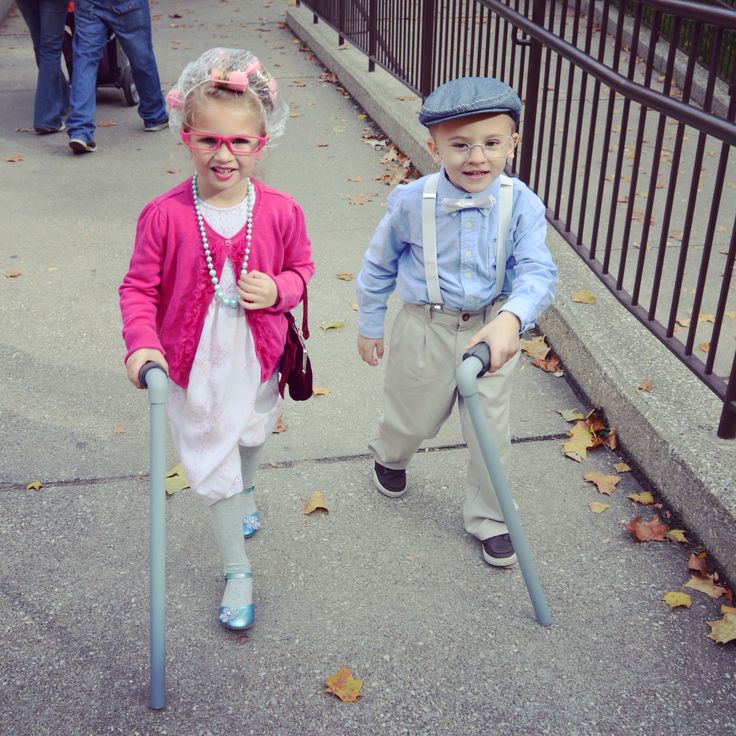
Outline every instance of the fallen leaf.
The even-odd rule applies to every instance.
[[[736,613],[725,613],[722,619],[706,623],[711,627],[711,631],[707,636],[717,643],[726,643],[736,639]]]
[[[551,348],[546,344],[544,336],[539,336],[529,340],[524,339],[520,340],[521,350],[526,354],[532,358],[545,359]]]
[[[616,486],[620,481],[620,476],[605,475],[598,472],[588,472],[583,476],[586,481],[595,485],[599,493],[607,495],[611,495],[614,491]]]
[[[651,379],[646,379],[638,386],[638,390],[644,392],[650,392],[653,386]]]
[[[179,172],[181,170],[177,168],[171,168],[166,170],[166,173],[175,174]]]
[[[590,501],[588,505],[591,511],[595,513],[601,513],[611,506],[608,504],[596,501]]]
[[[282,415],[279,415],[277,419],[272,433],[275,434],[281,433],[287,430],[289,425],[284,423]]]
[[[303,82],[305,81],[300,79],[296,79],[291,82],[290,86],[299,87],[305,87],[307,82]]]
[[[354,274],[350,272],[342,272],[337,274],[337,279],[345,281],[349,281],[353,279],[354,278]]]
[[[34,480],[26,486],[27,491],[28,490],[39,490],[43,487],[42,486],[41,482],[38,480]]]
[[[104,121],[99,121],[95,124],[99,127],[112,127],[117,125],[116,121],[106,120]]]
[[[706,341],[699,344],[698,346],[701,351],[705,353],[708,353],[710,348],[710,342]]]
[[[51,266],[47,268],[47,272],[52,273],[58,271],[58,267]]]
[[[350,669],[346,667],[341,667],[335,674],[325,680],[326,692],[336,695],[342,702],[355,702],[360,696],[363,683],[363,679],[354,679]]]
[[[170,495],[189,487],[189,483],[186,477],[183,467],[181,463],[178,463],[166,473],[165,484],[166,493]]]
[[[355,182],[360,182],[364,179],[363,178],[362,176],[351,176],[347,178],[348,181]]]
[[[328,395],[332,392],[328,387],[316,386],[313,389],[313,396],[324,396]]]
[[[235,640],[236,644],[240,645],[254,641],[247,631],[242,631],[236,636]]]
[[[356,118],[363,121],[367,119],[368,117],[368,115],[364,113],[361,113],[356,115]]]
[[[726,594],[727,590],[726,588],[717,584],[717,574],[709,575],[694,574],[684,586],[703,592],[711,598],[716,599]]]
[[[117,425],[112,428],[112,432],[116,434],[122,434],[127,432],[125,431],[127,431],[125,427],[121,425]]]
[[[345,324],[345,320],[337,320],[321,325],[321,329],[324,331],[331,330],[337,330],[342,328]]]
[[[303,114],[300,112],[293,111],[289,113],[289,117],[292,118],[296,118],[301,116]]]
[[[328,72],[326,71],[321,74],[319,78],[319,82],[337,83],[338,79],[336,73],[332,72]]]
[[[725,312],[725,316],[729,318],[732,318],[736,319],[736,310],[730,310]]]
[[[673,529],[667,532],[666,536],[670,541],[686,543],[688,540],[686,539],[684,530],[677,529]]]
[[[683,607],[690,608],[692,603],[691,596],[686,593],[680,592],[666,592],[661,600],[668,604],[671,610],[677,607]]]
[[[372,201],[373,195],[369,193],[361,193],[361,194],[349,196],[347,198],[349,204],[354,205],[362,205],[368,203]]]
[[[675,240],[682,241],[683,236],[683,232],[679,230],[673,230],[669,233],[669,237]]]
[[[353,299],[351,302],[351,307],[354,311],[358,311],[359,307],[358,306],[357,300]]]
[[[571,422],[584,419],[584,415],[580,411],[576,409],[570,409],[566,410],[558,410],[558,412],[563,418],[566,422]]]
[[[402,101],[406,101],[417,100],[416,96],[412,95],[401,95],[396,98]]]
[[[324,148],[329,147],[329,143],[323,142],[317,144],[317,147],[322,148]]]
[[[13,156],[4,158],[6,162],[10,162],[11,163],[23,161],[24,159],[22,155],[17,155]]]
[[[584,421],[578,421],[568,434],[571,439],[565,442],[562,449],[563,453],[569,458],[581,463],[587,456],[587,449],[593,444],[593,437],[590,432],[587,425]]]
[[[687,566],[689,570],[695,571],[703,575],[707,575],[707,569],[705,559],[706,553],[695,554],[694,552],[689,554]]]
[[[8,278],[16,278],[22,274],[21,270],[15,269],[5,273],[5,277]]]
[[[649,522],[641,522],[641,516],[634,517],[629,524],[625,527],[636,541],[640,542],[651,541],[664,541],[666,533],[670,528],[661,521],[656,514]]]
[[[626,497],[631,500],[642,505],[650,505],[654,503],[654,498],[651,492],[646,491],[642,491],[638,493],[629,493]]]
[[[617,473],[623,473],[631,471],[631,467],[627,464],[623,462],[619,462],[614,464],[614,468]]]
[[[728,613],[732,613],[736,614],[736,607],[730,606],[728,606],[724,604],[723,603],[720,607],[720,612],[724,614]]]
[[[312,513],[317,510],[323,511],[327,513],[329,512],[324,492],[322,491],[314,491],[304,505],[303,514],[307,515]]]
[[[712,314],[700,313],[698,316],[698,323],[714,323],[714,315]]]
[[[594,295],[589,290],[584,288],[574,292],[571,296],[572,301],[577,303],[594,304],[596,303],[596,299]]]
[[[549,358],[543,359],[535,358],[532,360],[532,364],[537,367],[558,377],[565,375],[561,368],[559,357],[553,353]]]

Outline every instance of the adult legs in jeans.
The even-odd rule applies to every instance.
[[[89,143],[93,141],[95,129],[94,117],[96,105],[96,90],[99,65],[107,39],[107,26],[97,15],[96,8],[88,2],[78,1],[75,6],[75,28],[73,42],[73,70],[70,99],[71,111],[67,121],[69,139],[77,139]]]
[[[60,129],[63,125],[62,116],[69,105],[69,86],[61,68],[62,49],[68,1],[64,0],[17,0],[17,3],[31,34],[38,71],[33,122],[34,128],[39,132],[52,132]]]
[[[151,17],[147,2],[143,2],[141,10],[134,10],[120,15],[107,11],[106,16],[130,62],[132,75],[140,98],[138,113],[142,119],[145,127],[150,127],[166,121],[167,115],[164,97],[161,90],[161,85],[152,40]]]

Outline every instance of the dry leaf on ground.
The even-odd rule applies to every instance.
[[[321,325],[321,330],[325,331],[332,330],[337,330],[342,328],[345,324],[345,320],[335,320],[335,321]]]
[[[699,573],[703,575],[707,575],[707,568],[705,559],[706,553],[694,554],[696,553],[690,553],[687,565],[688,569]]]
[[[362,205],[371,202],[373,198],[373,195],[369,193],[361,193],[361,194],[349,196],[347,198],[349,204],[354,205]]]
[[[581,462],[585,460],[587,456],[587,449],[591,447],[593,443],[593,436],[589,430],[587,424],[583,421],[578,421],[568,434],[571,439],[565,442],[562,448],[563,454],[569,458],[577,462]]]
[[[577,303],[592,304],[596,304],[596,299],[594,295],[588,289],[584,288],[573,293],[571,296],[572,301]]]
[[[566,422],[571,422],[584,419],[584,415],[580,411],[576,409],[570,409],[566,410],[558,410],[558,412],[563,418]]]
[[[692,599],[690,595],[682,592],[666,592],[662,598],[663,601],[672,609],[676,607],[683,607],[690,608],[692,603]]]
[[[289,425],[283,421],[282,415],[279,415],[277,419],[272,433],[275,434],[281,433],[287,430]]]
[[[725,613],[722,619],[706,623],[711,627],[711,631],[707,636],[717,643],[725,643],[736,640],[736,613]]]
[[[326,692],[336,695],[342,702],[354,702],[360,697],[363,684],[363,680],[354,678],[350,669],[346,667],[341,667],[335,674],[325,680],[325,686]]]
[[[5,275],[6,278],[16,278],[22,274],[22,272],[21,271],[17,269],[13,269],[13,270],[6,272]]]
[[[358,311],[359,307],[357,301],[358,300],[353,299],[351,302],[351,307],[354,311]]]
[[[666,537],[671,541],[675,542],[688,543],[685,535],[685,531],[680,529],[673,529],[667,532]]]
[[[651,492],[646,491],[642,491],[637,493],[629,493],[626,497],[631,500],[642,505],[650,505],[654,503],[654,498]]]
[[[103,120],[105,121],[100,121],[95,124],[99,127],[112,127],[117,125],[118,124],[114,121],[110,120]]]
[[[521,351],[532,358],[536,358],[545,359],[551,348],[546,344],[544,336],[538,336],[528,340],[524,339],[520,340]]]
[[[329,388],[321,386],[314,386],[312,394],[314,396],[326,396],[332,392]]]
[[[314,491],[307,500],[304,505],[303,512],[306,515],[310,514],[318,510],[328,513],[329,511],[327,504],[325,495],[323,491]]]
[[[614,464],[614,468],[617,473],[623,473],[631,471],[631,467],[627,464],[623,462],[619,462]]]
[[[178,463],[166,473],[165,484],[166,493],[170,495],[189,487],[189,483],[186,477],[185,472],[181,463]]]
[[[545,359],[535,358],[531,361],[533,365],[540,368],[546,372],[551,373],[557,377],[560,377],[564,375],[559,358],[556,354],[552,353],[549,357]]]
[[[6,162],[14,163],[15,162],[19,162],[24,160],[23,156],[19,155],[18,155],[13,156],[4,158]]]
[[[337,279],[345,281],[349,281],[353,279],[355,275],[351,272],[341,272],[336,275]]]
[[[601,513],[611,507],[608,504],[596,501],[590,501],[588,505],[591,511],[595,513]]]
[[[26,485],[26,489],[29,490],[39,490],[43,487],[42,486],[41,482],[39,480],[35,480]]]
[[[650,379],[646,379],[639,384],[638,390],[642,392],[649,392],[652,390],[653,384]]]
[[[634,517],[629,524],[625,527],[636,541],[640,542],[651,541],[664,541],[666,533],[670,528],[661,521],[656,514],[649,522],[641,522],[641,516]]]
[[[607,495],[611,495],[614,491],[616,486],[620,481],[620,477],[618,476],[607,475],[596,472],[588,472],[583,476],[586,481],[595,485],[599,493]]]
[[[684,587],[688,587],[704,593],[711,598],[716,599],[728,593],[727,589],[723,586],[717,585],[717,573],[710,575],[693,574]]]

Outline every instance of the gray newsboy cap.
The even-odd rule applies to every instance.
[[[518,96],[510,86],[498,80],[488,77],[463,77],[445,83],[438,87],[425,99],[419,114],[419,121],[427,127],[445,121],[483,113],[508,113],[518,126],[521,110],[521,102]]]

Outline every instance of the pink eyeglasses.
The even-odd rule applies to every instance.
[[[201,131],[181,131],[181,137],[184,143],[192,150],[214,153],[224,144],[234,156],[252,155],[261,151],[266,145],[268,141],[268,136],[250,136],[246,135],[226,136],[220,136],[213,133]]]

